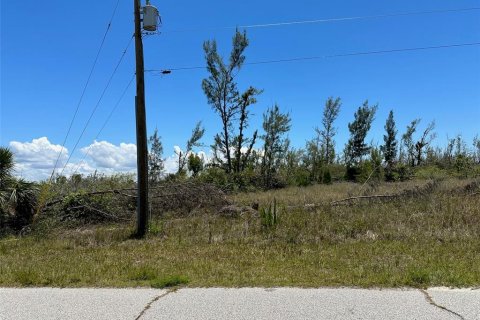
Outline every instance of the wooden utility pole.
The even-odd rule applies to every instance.
[[[143,50],[142,35],[140,9],[141,11],[141,0],[134,0],[135,32],[136,67],[136,95],[135,99],[136,117],[136,131],[137,153],[137,184],[138,188],[137,197],[137,216],[136,235],[141,238],[146,234],[148,226],[148,214],[149,210],[148,203],[148,160],[147,137],[146,121],[145,100],[144,73],[144,63]]]

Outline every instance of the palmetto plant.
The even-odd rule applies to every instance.
[[[12,152],[8,149],[3,147],[0,147],[0,183],[2,182],[4,178],[11,175],[13,169],[14,163],[13,156]]]
[[[20,229],[31,222],[36,204],[36,198],[37,188],[35,184],[22,179],[18,179],[13,176],[14,165],[15,165],[13,154],[9,149],[0,146],[0,229],[8,225],[14,229]]]
[[[7,186],[11,183],[13,167],[14,166],[13,155],[7,148],[0,147],[0,207],[1,213],[3,213],[5,206],[9,199],[9,196],[7,190]]]

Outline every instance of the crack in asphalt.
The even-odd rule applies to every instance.
[[[154,303],[160,299],[175,291],[176,290],[168,290],[168,291],[158,296],[153,298],[144,308],[141,312],[135,319],[135,320],[139,320],[146,312],[152,305]]]
[[[437,304],[430,295],[427,290],[421,289],[419,289],[420,292],[424,294],[426,301],[430,304],[440,309],[448,312],[458,317],[463,320],[467,320],[462,315],[452,310],[451,310],[444,306]]]

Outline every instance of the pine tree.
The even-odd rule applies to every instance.
[[[336,128],[332,125],[337,118],[340,111],[341,103],[341,99],[338,97],[334,100],[331,96],[327,101],[324,108],[322,123],[322,130],[316,129],[317,133],[320,135],[324,153],[322,157],[326,165],[332,164],[335,158],[335,152],[334,148],[335,144],[334,139],[333,139],[336,133]]]
[[[480,164],[480,137],[477,135],[476,135],[473,140],[473,148],[474,146],[473,154],[474,162],[478,164]]]
[[[149,182],[152,184],[158,183],[161,179],[164,172],[164,161],[162,157],[163,153],[163,146],[161,142],[161,138],[158,134],[158,129],[156,128],[153,135],[149,137],[150,150],[148,156],[148,167]]]
[[[387,180],[393,180],[393,172],[397,156],[397,148],[398,142],[396,138],[397,132],[394,117],[393,110],[391,110],[385,124],[386,135],[383,136],[384,142],[385,143],[381,148],[386,164],[386,176]]]
[[[249,87],[245,92],[241,93],[238,89],[234,78],[238,73],[243,65],[245,60],[244,52],[249,43],[245,32],[241,33],[237,29],[232,41],[233,47],[230,56],[229,61],[225,62],[218,52],[216,41],[206,41],[203,45],[207,64],[207,70],[210,74],[208,78],[204,79],[202,83],[202,87],[208,102],[214,111],[219,114],[222,124],[222,131],[214,137],[214,144],[212,148],[214,151],[215,162],[223,165],[228,173],[235,171],[238,172],[242,170],[249,157],[258,134],[255,132],[252,138],[246,138],[244,132],[248,125],[248,118],[249,116],[248,107],[256,103],[256,96],[262,92],[254,87]],[[247,153],[242,156],[242,150],[245,145],[249,145]],[[238,125],[238,134],[232,132],[236,122]]]
[[[192,172],[193,177],[197,177],[200,171],[202,171],[204,167],[204,162],[202,158],[194,153],[190,153],[189,157],[188,158],[188,170]]]
[[[320,182],[322,178],[321,171],[323,161],[323,157],[324,151],[321,144],[321,138],[317,131],[317,135],[312,139],[306,142],[305,152],[302,158],[303,165],[308,169],[309,173],[309,177],[310,181]]]
[[[436,122],[432,121],[423,132],[421,137],[420,138],[415,144],[415,157],[416,165],[420,165],[423,162],[424,156],[423,156],[429,148],[429,147],[432,142],[436,137],[436,133],[432,132],[435,128],[435,123]]]
[[[413,135],[416,131],[417,127],[420,122],[420,119],[414,119],[409,126],[407,126],[406,132],[402,135],[402,139],[403,147],[405,147],[406,151],[407,158],[407,162],[412,168],[415,164],[415,144],[413,140]]]
[[[263,116],[263,128],[265,133],[261,137],[264,142],[264,154],[262,160],[262,175],[264,179],[264,183],[267,188],[272,187],[273,176],[277,168],[279,168],[282,160],[284,160],[289,144],[288,138],[284,138],[284,135],[291,129],[291,119],[288,113],[285,114],[280,112],[278,105],[268,109]]]
[[[175,151],[178,159],[178,167],[177,174],[184,174],[186,173],[185,169],[187,165],[189,155],[190,155],[194,147],[200,147],[203,145],[199,142],[203,137],[205,132],[205,128],[201,126],[202,124],[200,120],[192,131],[191,136],[187,142],[185,152],[179,149]]]
[[[357,166],[362,160],[363,156],[369,154],[370,146],[365,143],[365,139],[371,127],[378,105],[370,106],[368,104],[368,99],[357,110],[354,115],[355,118],[353,122],[348,124],[348,126],[350,133],[350,138],[346,146],[345,153],[345,159],[347,163],[347,166]]]
[[[325,167],[333,163],[335,159],[335,144],[334,137],[336,134],[336,128],[332,125],[337,118],[340,111],[341,103],[341,99],[339,98],[333,99],[331,96],[326,102],[324,107],[322,121],[322,128],[315,128],[316,134],[314,138],[306,142],[306,153],[303,159],[304,163],[310,172],[310,180],[319,182],[323,180],[324,171],[329,169]]]

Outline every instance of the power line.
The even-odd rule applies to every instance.
[[[459,47],[476,46],[480,45],[480,42],[475,42],[471,43],[453,44],[433,46],[419,47],[408,48],[392,49],[372,51],[356,52],[329,55],[317,56],[301,57],[281,59],[268,60],[249,62],[244,63],[244,65],[254,65],[269,64],[287,62],[292,62],[313,60],[333,58],[355,56],[373,55],[382,54],[404,52],[418,51],[438,49],[452,48]],[[191,70],[202,69],[206,69],[206,66],[193,66],[189,67],[182,67],[162,69],[148,69],[144,72],[150,72],[162,74],[166,74],[175,71]]]
[[[128,44],[122,54],[111,75],[107,82],[106,86],[103,90],[101,95],[98,100],[87,121],[84,126],[82,131],[74,146],[74,147],[67,160],[60,174],[61,175],[62,175],[66,167],[78,145],[86,130],[89,124],[100,104],[106,92],[110,85],[113,78],[117,71],[127,52],[132,42],[133,38],[133,35],[130,39]]]
[[[162,31],[162,33],[177,33],[198,31],[207,30],[217,30],[246,29],[261,28],[308,24],[312,24],[347,21],[362,20],[395,17],[432,14],[453,13],[473,11],[480,10],[480,7],[471,7],[469,8],[446,9],[440,10],[419,11],[411,12],[402,12],[376,15],[356,16],[347,17],[331,18],[321,19],[305,20],[270,23],[258,24],[244,25],[232,26],[216,27],[194,28],[178,29]]]
[[[51,174],[50,181],[52,180],[57,166],[60,158],[62,154],[65,147],[66,142],[69,136],[74,122],[78,113],[81,104],[95,68],[97,64],[99,57],[104,45],[107,35],[109,32],[118,7],[121,0],[117,0],[117,1],[110,19],[102,39],[100,46],[98,50],[86,82],[83,88],[80,98],[78,102],[73,116],[71,120],[59,154],[57,158]]]
[[[254,62],[248,63],[251,65],[265,64],[274,63],[289,62],[298,61],[313,60],[325,58],[332,58],[353,56],[372,55],[378,54],[393,53],[402,52],[417,51],[437,49],[452,48],[456,47],[475,46],[480,45],[480,42],[474,43],[453,44],[435,46],[421,47],[409,48],[393,49],[373,51],[359,52],[350,53],[319,56],[305,57],[286,59],[270,60]]]
[[[112,109],[110,113],[104,122],[101,128],[98,132],[94,139],[95,140],[97,140],[110,120],[116,110],[123,99],[126,93],[130,87],[135,77],[135,75],[133,75],[128,84],[125,88],[120,97]],[[74,174],[76,174],[84,162],[86,158],[90,153],[92,145],[90,145],[87,150],[86,152],[73,173]]]

